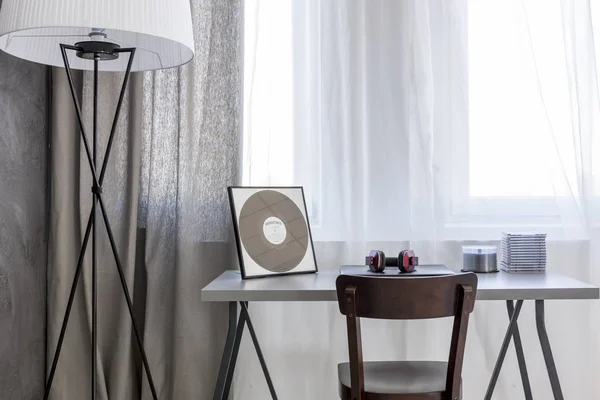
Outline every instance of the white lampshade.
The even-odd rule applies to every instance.
[[[63,61],[59,44],[73,45],[77,42],[92,40],[101,40],[119,44],[122,48],[135,47],[136,51],[131,71],[141,71],[161,69],[179,66],[188,62],[194,57],[194,44],[191,13],[189,0],[3,0],[0,10],[0,49],[17,57],[48,65],[63,67]],[[116,60],[99,62],[99,69],[105,71],[124,71],[128,60],[128,54],[123,54]],[[71,68],[85,70],[93,69],[93,62],[75,57],[75,52],[68,52]],[[107,37],[89,36],[92,30],[103,32]]]

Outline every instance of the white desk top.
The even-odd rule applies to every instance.
[[[339,270],[326,270],[313,274],[293,275],[242,280],[239,271],[227,270],[201,290],[201,300],[209,302],[252,301],[337,301],[335,281],[339,274]],[[547,300],[558,299],[600,299],[600,289],[596,287],[565,276],[548,272],[539,274],[510,274],[502,272],[497,273],[479,274],[477,300],[526,300],[543,299]]]

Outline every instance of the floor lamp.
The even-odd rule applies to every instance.
[[[130,73],[134,71],[146,71],[176,67],[188,62],[194,57],[194,44],[190,0],[4,0],[0,9],[0,49],[17,57],[46,65],[65,68],[87,157],[92,175],[92,199],[91,210],[80,251],[55,353],[47,379],[44,400],[49,397],[86,251],[91,235],[92,267],[92,359],[91,398],[96,399],[97,326],[97,294],[96,219],[99,213],[104,222],[127,304],[132,321],[133,329],[153,398],[157,400],[157,394],[139,329],[134,318],[131,299],[102,195],[102,188],[118,120]],[[102,164],[98,163],[97,137],[98,133],[98,71],[126,71]],[[72,69],[93,71],[93,122],[91,144],[84,126],[80,102],[73,83]],[[77,57],[68,57],[73,52]]]

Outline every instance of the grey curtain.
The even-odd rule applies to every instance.
[[[214,387],[226,325],[226,306],[200,304],[200,288],[234,262],[226,187],[237,182],[241,121],[240,42],[241,2],[224,0],[196,1],[192,2],[197,54],[193,62],[180,69],[133,75],[123,108],[104,186],[104,198],[144,339],[145,346],[160,399],[208,399]],[[48,328],[47,367],[53,357],[83,234],[91,205],[89,168],[80,138],[64,70],[56,69],[53,74],[51,137],[50,234],[48,272]],[[100,222],[98,244],[99,330],[97,394],[99,399],[122,400],[151,398],[132,332],[131,324],[104,225]],[[91,365],[91,259],[89,250],[53,386],[52,399],[76,399],[89,397]],[[120,74],[100,74],[100,149],[105,148],[122,78]],[[89,134],[91,126],[91,73],[76,75]]]
[[[47,248],[46,233],[46,163],[48,127],[47,122],[47,68],[21,60],[0,52],[0,400],[21,400],[38,399],[43,391],[45,347],[45,272]]]

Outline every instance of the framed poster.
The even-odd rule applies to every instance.
[[[318,272],[303,189],[302,187],[229,187],[228,190],[242,279],[281,275]]]

